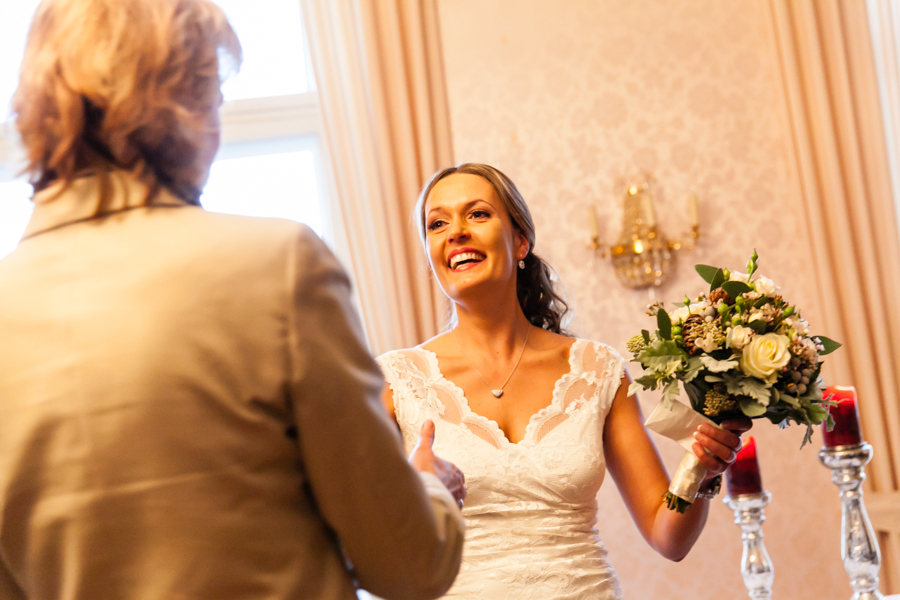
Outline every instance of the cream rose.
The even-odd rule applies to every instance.
[[[790,342],[789,337],[775,333],[770,333],[762,335],[757,335],[749,342],[743,350],[740,365],[741,370],[746,374],[773,383],[777,378],[777,372],[787,364],[791,357],[788,348]]]
[[[729,281],[738,281],[744,283],[749,283],[749,276],[748,274],[731,271],[729,277]]]
[[[780,289],[772,280],[766,277],[760,277],[753,282],[755,290],[766,297],[774,297]]]
[[[751,340],[755,332],[752,328],[736,325],[729,333],[727,342],[727,346],[731,348],[740,349],[747,345]]]

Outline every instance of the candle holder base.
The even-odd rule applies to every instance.
[[[850,600],[880,600],[884,597],[877,589],[879,581],[878,574],[881,562],[881,555],[877,540],[864,504],[862,485],[866,477],[863,467],[871,460],[873,451],[872,446],[866,442],[858,445],[848,446],[823,447],[819,454],[820,461],[832,471],[832,481],[839,487],[842,512],[841,537],[841,556],[844,567],[850,579],[850,585],[854,592]]]
[[[748,494],[724,497],[724,503],[734,511],[735,522],[742,530],[743,551],[741,562],[741,573],[750,598],[754,600],[768,600],[773,595],[771,590],[774,579],[774,567],[764,545],[761,527],[765,520],[764,509],[771,500],[771,493],[764,491],[758,494]]]

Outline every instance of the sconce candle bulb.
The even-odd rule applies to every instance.
[[[698,212],[698,197],[694,194],[692,192],[688,198],[688,208],[689,222],[692,227],[696,227],[699,223]]]

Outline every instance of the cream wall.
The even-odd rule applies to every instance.
[[[601,218],[601,235],[608,241],[618,235],[622,211],[611,190],[616,177],[639,168],[653,172],[661,189],[656,208],[664,231],[674,237],[686,231],[685,199],[691,184],[699,191],[702,238],[697,249],[680,256],[676,274],[656,295],[671,302],[704,291],[691,266],[698,262],[741,269],[754,246],[760,253],[761,272],[780,283],[785,297],[801,306],[815,328],[818,307],[801,204],[792,191],[794,178],[787,166],[787,133],[768,17],[763,0],[438,0],[456,161],[488,162],[509,173],[530,203],[538,228],[538,252],[554,263],[576,311],[573,328],[579,335],[608,342],[626,355],[625,340],[653,322],[642,312],[650,300],[648,293],[631,291],[617,283],[610,264],[588,250],[587,206],[594,203]],[[822,438],[817,433],[813,446],[798,450],[803,432],[795,427],[784,432],[759,421],[754,428],[765,486],[773,495],[763,533],[777,572],[773,596],[795,600],[818,600],[848,597],[851,593],[839,556],[840,514],[837,492],[816,456]],[[629,598],[719,599],[747,597],[739,574],[740,532],[720,500],[713,503],[707,528],[691,555],[678,565],[655,556],[636,531],[610,480],[600,492],[600,531]],[[683,453],[672,441],[657,440],[671,473]],[[648,395],[641,400],[646,415],[657,400]]]

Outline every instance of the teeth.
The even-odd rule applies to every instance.
[[[468,260],[484,260],[484,255],[474,252],[466,252],[453,256],[450,260],[450,268],[454,269],[462,262]]]

